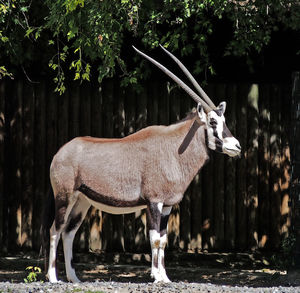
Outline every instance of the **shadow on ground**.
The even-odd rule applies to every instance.
[[[169,253],[166,261],[169,278],[173,281],[178,282],[210,283],[214,284],[236,286],[267,287],[300,285],[300,272],[287,272],[274,267],[270,263],[269,258],[261,254],[245,253],[202,253],[198,254],[180,253]],[[81,280],[91,282],[96,281],[109,281],[139,283],[152,282],[150,275],[150,254],[135,254],[121,253],[117,254],[107,253],[90,253],[88,254],[76,254],[74,265],[78,275]],[[24,282],[24,278],[29,274],[24,270],[29,266],[33,266],[44,267],[44,261],[33,254],[25,254],[14,256],[0,256],[0,282]],[[64,265],[62,256],[59,256],[58,264],[59,272],[59,278],[64,281],[66,280],[65,276]],[[41,279],[45,278],[41,275]]]

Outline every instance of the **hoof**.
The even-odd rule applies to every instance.
[[[50,283],[56,284],[54,283],[59,283],[59,282],[56,277],[52,276],[48,276],[50,275],[48,274],[47,273],[46,278]]]
[[[151,273],[151,277],[154,279],[154,283],[158,283],[163,281],[162,276],[158,273]]]
[[[69,282],[74,283],[74,284],[81,283],[81,281],[76,277],[72,277],[74,278],[67,278]]]
[[[157,278],[154,282],[155,283],[166,283],[164,284],[169,283],[170,283],[172,282],[168,279],[162,279],[162,277],[159,281]]]

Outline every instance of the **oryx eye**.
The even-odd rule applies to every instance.
[[[213,118],[212,117],[209,121],[210,126],[212,126],[212,127],[217,125],[217,120]]]

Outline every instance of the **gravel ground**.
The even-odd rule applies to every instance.
[[[42,284],[38,282],[27,284],[22,283],[14,284],[7,282],[0,283],[0,292],[12,292],[16,293],[27,292],[37,293],[48,292],[58,293],[65,292],[73,293],[78,292],[86,293],[115,292],[151,292],[155,293],[162,292],[204,292],[253,292],[257,293],[260,292],[264,293],[271,292],[287,292],[300,292],[300,287],[275,287],[265,288],[267,287],[259,288],[251,288],[247,287],[229,286],[209,284],[190,283],[178,282],[173,282],[169,284],[138,283],[105,282],[86,282],[74,285],[64,282],[54,285],[47,282]]]
[[[75,267],[82,284],[73,284],[66,282],[62,258],[58,261],[59,277],[62,281],[57,284],[52,284],[45,282],[24,283],[24,279],[28,273],[24,270],[29,265],[42,267],[44,262],[34,255],[4,256],[0,257],[0,293],[5,292],[15,293],[28,292],[64,292],[73,293],[77,292],[88,293],[113,292],[162,292],[166,293],[177,292],[285,292],[300,292],[300,271],[287,272],[273,267],[266,256],[251,254],[218,253],[212,254],[169,254],[167,265],[167,271],[170,278],[173,282],[169,284],[154,284],[150,278],[150,255],[146,254],[77,254],[75,261]],[[38,279],[43,280],[44,276],[41,274]]]

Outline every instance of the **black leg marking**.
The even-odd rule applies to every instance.
[[[160,230],[161,213],[158,208],[158,204],[156,203],[149,203],[147,206],[146,214],[147,216],[147,225],[149,230],[156,230],[158,233]]]
[[[80,222],[81,222],[82,218],[82,213],[80,212],[79,214],[74,217],[71,218],[66,228],[65,232],[68,233],[75,229]]]
[[[72,269],[74,269],[74,263],[73,258],[72,256],[70,263]]]
[[[156,254],[155,256],[154,254],[153,263],[154,267],[157,268],[158,268],[158,254]]]
[[[58,194],[55,199],[55,226],[57,231],[59,231],[62,225],[64,224],[65,216],[68,204],[69,203],[68,200],[67,194]]]
[[[163,268],[165,268],[165,264],[164,257],[163,255],[161,258],[161,264]]]
[[[160,226],[160,236],[162,236],[166,234],[167,232],[167,227],[169,216],[170,214],[166,215],[162,215],[161,217]]]

